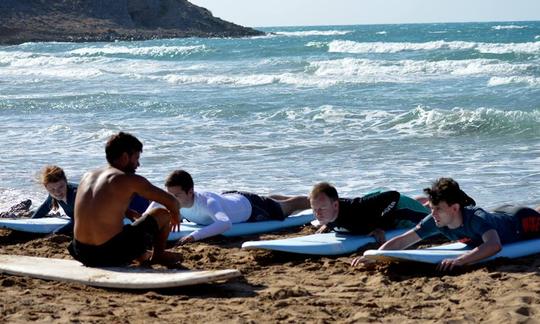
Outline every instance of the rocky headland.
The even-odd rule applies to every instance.
[[[18,44],[26,42],[57,41],[77,42],[94,41],[141,40],[164,38],[197,37],[238,37],[262,35],[263,33],[254,29],[240,26],[223,20],[213,16],[209,10],[192,4],[185,0],[0,0],[0,44]]]

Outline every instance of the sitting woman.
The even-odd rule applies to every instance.
[[[40,180],[49,194],[47,198],[35,212],[32,216],[32,218],[41,218],[46,216],[51,210],[57,211],[60,206],[70,219],[69,223],[55,231],[56,234],[66,234],[70,235],[73,231],[73,223],[75,200],[77,189],[77,184],[67,182],[66,176],[62,168],[52,165],[46,165],[41,172]]]

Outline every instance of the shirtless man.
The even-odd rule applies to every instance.
[[[162,263],[171,259],[173,255],[164,251],[171,225],[179,225],[179,205],[175,197],[156,187],[143,177],[134,174],[139,164],[139,158],[142,151],[142,143],[130,134],[121,132],[110,137],[105,148],[108,166],[87,173],[81,178],[75,202],[74,218],[75,222],[74,231],[74,238],[68,248],[71,255],[76,259],[88,266],[116,266],[128,264],[134,260],[144,261],[151,257],[147,250],[153,245],[152,262]],[[151,201],[157,201],[166,208],[155,209],[142,217],[132,224],[124,225],[123,220],[131,200],[135,193]]]

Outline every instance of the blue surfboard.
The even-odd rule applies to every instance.
[[[424,249],[408,250],[369,250],[365,251],[364,256],[369,259],[389,261],[396,262],[409,261],[436,264],[447,258],[456,258],[470,251],[470,247],[462,243],[452,243]],[[498,258],[517,258],[534,254],[540,253],[540,239],[529,240],[505,244],[500,252],[495,255],[480,261],[484,262]]]
[[[273,240],[247,241],[242,244],[242,249],[260,249],[287,252],[292,253],[316,255],[338,255],[352,253],[356,251],[363,246],[376,241],[373,237],[365,235],[353,235],[340,232],[332,232],[328,233],[316,234],[291,238]],[[408,229],[399,229],[386,232],[386,240],[404,233]]]
[[[8,219],[4,218],[0,219],[0,228],[33,233],[40,233],[44,234],[51,233],[55,230],[65,225],[69,222],[69,218],[57,217],[47,217],[45,218],[38,218],[34,219],[28,218]]]
[[[222,235],[229,237],[267,233],[274,231],[303,225],[311,222],[314,218],[313,214],[311,210],[307,210],[298,214],[292,215],[281,221],[272,221],[250,222],[233,224],[231,229],[223,233]],[[182,222],[180,228],[180,232],[170,232],[168,239],[169,241],[177,240],[190,234],[195,231],[204,227],[204,225],[200,225],[190,222]]]
[[[304,225],[312,221],[314,217],[310,209],[288,217],[282,221],[269,221],[242,223],[233,224],[232,228],[222,235],[230,237],[266,233],[282,229]],[[29,218],[9,219],[0,219],[0,228],[33,233],[40,233],[47,234],[52,233],[69,222],[69,218],[55,217],[48,217],[33,219]],[[176,232],[171,232],[168,238],[169,241],[174,241],[186,236],[205,226],[190,222],[181,222],[180,231]],[[125,218],[124,223],[129,224],[129,220]]]

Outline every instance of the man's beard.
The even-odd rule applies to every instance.
[[[123,172],[129,174],[135,174],[136,172],[136,168],[130,165],[129,165],[122,169]]]

